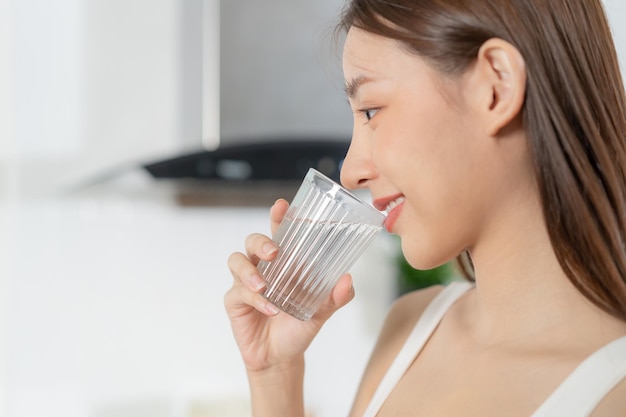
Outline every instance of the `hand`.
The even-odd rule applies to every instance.
[[[309,321],[301,321],[279,310],[265,299],[261,294],[265,287],[265,283],[256,267],[260,259],[272,260],[277,252],[277,247],[269,237],[259,234],[251,234],[245,241],[246,254],[234,253],[228,258],[228,265],[233,277],[233,285],[226,294],[224,300],[234,335],[248,372],[264,371],[270,368],[277,368],[301,360],[305,351],[324,323],[332,314],[351,300],[354,296],[351,275],[344,274],[326,301]],[[271,229],[274,234],[288,207],[286,200],[278,200],[272,207],[270,211]]]

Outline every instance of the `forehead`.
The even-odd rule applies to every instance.
[[[346,38],[343,50],[343,60],[344,70],[349,70],[355,67],[363,67],[375,69],[388,58],[394,54],[393,48],[397,48],[394,41],[365,31],[356,27],[352,27],[349,31]]]
[[[344,78],[348,80],[355,79],[361,76],[376,77],[400,76],[405,74],[414,73],[417,69],[421,73],[433,73],[423,60],[415,54],[411,53],[396,40],[376,35],[353,26],[349,31],[344,44],[343,55],[343,62]]]

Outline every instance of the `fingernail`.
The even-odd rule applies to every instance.
[[[250,277],[250,282],[252,286],[255,291],[259,291],[265,287],[266,283],[263,278],[258,275],[254,275]]]
[[[265,243],[262,248],[263,253],[268,256],[272,255],[279,250],[278,249],[274,244],[267,242],[269,243]]]
[[[273,316],[278,314],[280,310],[274,305],[272,303],[268,302],[267,302],[265,306],[265,309],[267,313]]]

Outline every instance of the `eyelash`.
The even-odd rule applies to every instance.
[[[373,108],[375,109],[365,109],[359,110],[359,114],[360,113],[364,116],[366,120],[366,124],[370,122],[371,120],[379,110],[380,109]]]

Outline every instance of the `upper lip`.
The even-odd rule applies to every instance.
[[[373,202],[374,207],[378,210],[383,211],[387,210],[388,207],[391,202],[403,196],[402,192],[397,194],[393,195],[376,199]]]

